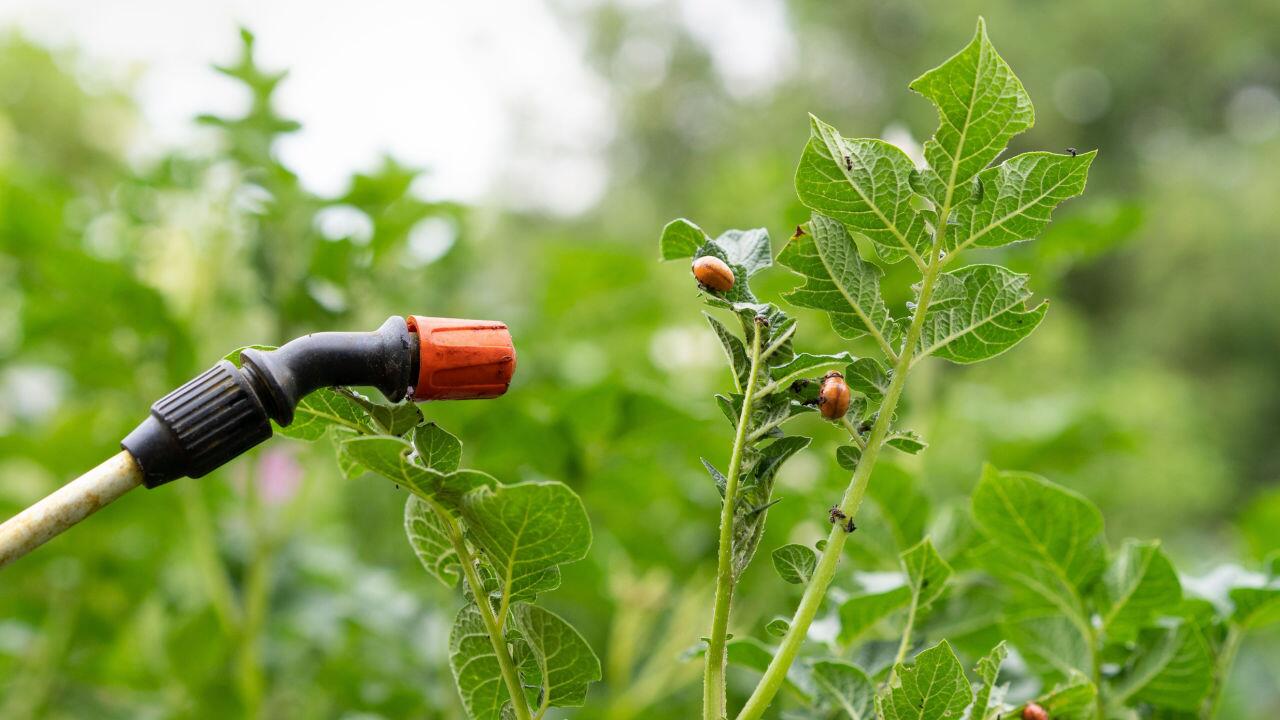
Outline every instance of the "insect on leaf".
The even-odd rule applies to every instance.
[[[923,216],[912,208],[911,176],[916,173],[915,165],[905,152],[896,146],[878,139],[846,139],[833,127],[810,115],[811,133],[795,176],[795,186],[800,200],[812,210],[842,223],[850,233],[862,234],[873,242],[879,257],[891,265],[911,256],[919,264],[931,241]]]

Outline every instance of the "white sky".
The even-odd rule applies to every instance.
[[[199,139],[191,119],[200,112],[235,112],[247,102],[234,83],[209,70],[210,62],[233,62],[238,49],[238,27],[243,24],[257,34],[259,59],[266,68],[291,70],[278,95],[282,112],[303,122],[304,129],[281,144],[281,154],[313,191],[339,193],[351,171],[372,168],[388,150],[403,162],[431,169],[421,190],[429,196],[474,201],[500,193],[499,202],[572,214],[593,204],[607,177],[601,153],[614,131],[607,86],[581,62],[581,46],[542,0],[501,2],[366,0],[338,3],[292,0],[109,0],[0,0],[0,28],[16,27],[45,45],[79,48],[86,62],[80,71],[88,77],[133,78],[149,129],[139,154]],[[727,82],[747,93],[765,89],[778,74],[788,51],[780,0],[752,0],[736,7],[733,0],[678,0],[682,18],[707,42]]]

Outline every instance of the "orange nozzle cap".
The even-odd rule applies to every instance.
[[[501,396],[507,391],[516,367],[516,355],[508,327],[500,322],[428,317],[409,315],[407,319],[408,330],[418,335],[420,365],[413,395],[414,400],[486,399]]]

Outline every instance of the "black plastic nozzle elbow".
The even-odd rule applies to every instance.
[[[246,349],[241,355],[240,368],[225,359],[154,403],[149,416],[120,443],[135,457],[143,471],[144,485],[154,487],[184,476],[201,477],[272,436],[271,420],[283,426],[291,423],[299,400],[318,388],[340,385],[374,386],[391,401],[403,400],[417,375],[419,358],[416,335],[410,333],[403,317],[391,317],[376,332],[318,333],[298,338],[275,350]]]

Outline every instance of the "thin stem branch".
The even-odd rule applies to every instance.
[[[850,436],[859,447],[861,449],[865,452],[867,445],[866,440],[862,437],[858,430],[846,416],[841,419],[842,424],[848,432]]]
[[[943,206],[913,317],[900,353],[894,356],[894,374],[864,451],[840,505],[840,510],[850,518],[855,517],[863,499],[880,450],[889,431],[892,418],[902,394],[940,269],[940,249],[944,244],[947,217],[950,211],[950,191]],[[843,548],[849,536],[841,524],[835,524],[830,531],[826,545],[794,616],[788,631],[765,672],[736,720],[760,720],[783,684],[834,577]]]
[[[1224,689],[1239,649],[1243,634],[1239,626],[1233,623],[1229,627],[1227,635],[1215,665],[1212,690],[1203,707],[1201,714],[1201,720],[1214,720],[1219,712]]]
[[[456,520],[433,500],[424,498],[446,528],[451,544],[456,553],[487,632],[505,684],[511,699],[512,707],[517,720],[533,720],[512,658],[503,637],[500,623],[487,599],[483,583],[476,570],[475,559],[467,546]]]
[[[894,661],[890,668],[890,672],[885,683],[886,687],[891,686],[895,680],[897,666],[905,661],[907,653],[910,647],[918,606],[919,593],[918,589],[913,594],[902,636]]]
[[[756,390],[762,353],[761,342],[763,327],[758,323],[753,332],[750,370],[727,473],[720,523],[716,587],[711,629],[705,661],[703,716],[704,720],[721,720],[727,717],[726,680],[728,624],[734,587],[733,566],[733,529],[741,467]]]

